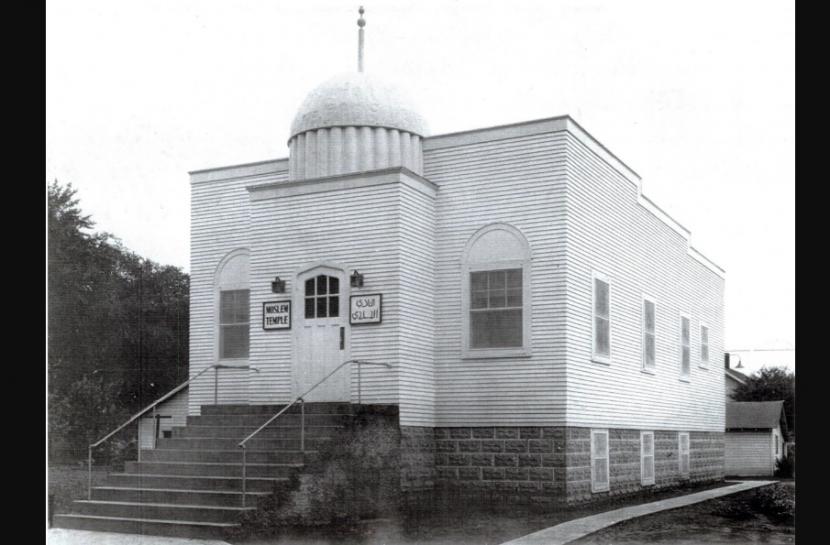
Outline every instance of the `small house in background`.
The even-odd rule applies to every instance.
[[[188,400],[188,389],[184,388],[169,399],[159,404],[156,408],[155,413],[149,412],[140,419],[138,431],[138,440],[141,449],[151,449],[156,447],[157,439],[172,436],[172,428],[186,426],[186,420]]]
[[[773,476],[776,462],[786,456],[785,444],[787,433],[787,423],[783,407],[783,401],[762,401],[742,402],[726,401],[725,446],[725,475],[745,477],[754,476]]]
[[[747,382],[747,376],[733,369],[727,367],[725,370],[725,391],[727,400],[731,400],[733,393],[738,386]]]

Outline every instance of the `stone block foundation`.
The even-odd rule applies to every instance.
[[[591,470],[590,429],[574,427],[444,427],[434,429],[434,482],[436,488],[479,498],[498,497],[503,501],[536,504],[559,503],[573,504],[638,492],[645,489],[657,489],[689,482],[717,481],[723,478],[724,464],[724,434],[714,432],[690,432],[690,475],[684,478],[680,475],[678,455],[678,432],[654,430],[655,440],[655,485],[641,485],[640,430],[609,429],[609,459],[610,491],[598,493],[591,493]]]

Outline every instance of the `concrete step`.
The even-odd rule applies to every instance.
[[[141,460],[145,462],[158,461],[187,462],[219,462],[242,463],[242,449],[238,447],[232,450],[216,449],[141,449]],[[286,450],[278,451],[253,450],[247,447],[246,460],[250,463],[269,463],[273,464],[292,463],[305,463],[306,457],[303,452]],[[306,451],[306,455],[313,459],[316,455],[316,451]]]
[[[150,535],[204,539],[219,539],[223,537],[224,532],[240,525],[236,523],[218,523],[161,519],[148,519],[72,514],[54,515],[53,525],[59,528]]]
[[[92,488],[92,499],[102,501],[141,502],[146,503],[170,503],[194,505],[223,506],[242,507],[242,491],[202,490],[194,489],[147,488],[135,487],[101,486]],[[247,491],[245,502],[247,507],[255,507],[258,502],[270,496],[272,492],[259,492]]]
[[[202,476],[219,476],[242,477],[242,463],[216,462],[166,462],[150,461],[146,462],[128,461],[125,465],[124,473],[163,475]],[[247,477],[289,477],[304,467],[302,463],[271,464],[261,463],[247,463]]]
[[[253,511],[256,507],[211,506],[173,503],[151,503],[123,501],[77,500],[71,505],[75,514],[127,518],[179,520],[201,522],[237,522],[243,513]]]
[[[207,437],[237,438],[241,440],[257,430],[257,426],[208,426],[191,425],[184,427],[172,427],[172,438]],[[298,426],[271,425],[258,433],[255,437],[265,439],[274,439],[299,438],[300,431]],[[343,429],[343,426],[306,426],[305,431],[306,437],[328,437]]]
[[[269,420],[273,416],[258,414],[212,414],[214,415],[187,416],[187,426],[216,426],[259,427]],[[306,426],[321,426],[332,425],[339,426],[346,425],[353,417],[347,414],[310,414],[306,413],[304,418]],[[301,414],[283,414],[269,425],[292,426],[298,429],[302,418]]]
[[[155,449],[192,449],[196,450],[209,449],[231,450],[239,449],[238,445],[241,439],[237,438],[205,437],[175,437],[171,438],[159,438]],[[291,450],[299,450],[300,444],[299,437],[288,439],[263,439],[257,436],[247,442],[248,450],[266,450],[270,451]],[[305,446],[307,450],[317,450],[331,441],[330,437],[306,437]]]
[[[233,404],[229,405],[202,405],[200,412],[202,415],[231,414],[259,414],[272,416],[280,411],[286,405],[260,405]],[[352,407],[350,403],[344,402],[309,402],[305,404],[305,412],[308,414],[352,414]],[[288,410],[286,414],[299,413],[301,408],[296,404]]]
[[[161,488],[184,490],[242,491],[242,478],[237,476],[208,476],[186,475],[119,473],[109,474],[106,480],[106,485],[116,487]],[[289,482],[289,478],[259,477],[253,477],[249,475],[245,482],[247,491],[272,492],[279,487],[286,486]]]

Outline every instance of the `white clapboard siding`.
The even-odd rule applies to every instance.
[[[400,304],[399,359],[400,364],[399,387],[400,421],[402,425],[423,426],[433,426],[435,401],[434,388],[434,346],[433,341],[435,333],[434,316],[435,262],[435,196],[422,193],[404,185],[400,194],[400,284],[399,288]]]
[[[417,290],[430,287],[430,252],[431,199],[399,182],[361,186],[358,180],[354,186],[326,191],[252,200],[251,243],[251,288],[252,308],[261,308],[262,302],[284,298],[270,293],[270,282],[276,275],[288,281],[287,292],[293,292],[298,272],[309,263],[322,262],[343,268],[348,274],[355,268],[365,276],[365,287],[352,290],[347,283],[343,286],[345,305],[351,293],[381,293],[383,297],[383,319],[381,324],[350,326],[346,322],[348,357],[386,363],[393,367],[362,366],[361,402],[401,404],[401,421],[431,422],[431,351],[427,342],[410,331],[420,322],[431,332],[431,309]],[[285,401],[291,397],[292,357],[292,335],[278,331],[266,331],[254,326],[251,331],[252,345],[251,362],[263,371],[252,384],[251,403],[271,403]],[[357,372],[353,366],[351,372],[353,401],[357,399]],[[399,396],[399,387],[407,392],[403,403]]]
[[[772,437],[771,429],[763,432],[728,431],[725,435],[725,474],[729,476],[772,476],[774,471],[774,461]]]
[[[638,181],[614,168],[587,145],[582,131],[575,127],[567,139],[567,292],[567,425],[578,426],[723,432],[724,426],[723,326],[723,278],[689,255],[687,239],[638,202]],[[611,288],[611,364],[607,365],[591,361],[592,335],[592,270],[609,276]],[[654,374],[642,373],[642,298],[645,293],[656,300],[656,368]],[[680,381],[679,323],[681,312],[691,319],[691,369],[689,382]],[[706,369],[700,367],[700,322],[709,326],[709,363]]]
[[[249,249],[250,199],[246,186],[285,180],[287,176],[287,159],[191,173],[191,264],[190,319],[190,378],[217,362],[218,347],[214,281],[217,268],[223,258],[233,251],[243,248]],[[250,371],[242,371],[222,369],[220,373],[219,403],[247,403],[249,398],[248,389]],[[189,386],[189,414],[199,414],[201,405],[212,404],[214,396],[214,382],[213,371],[208,371]],[[252,320],[259,316],[252,299]],[[249,361],[233,360],[233,364],[244,365]]]
[[[180,392],[170,399],[158,405],[156,409],[157,414],[168,418],[162,418],[159,423],[159,436],[164,431],[168,431],[175,427],[185,426],[188,412],[188,390],[186,389]],[[155,421],[151,410],[146,416],[141,418],[139,422],[139,442],[140,448],[154,448]]]
[[[435,424],[440,426],[529,425],[564,424],[565,410],[564,330],[565,140],[563,133],[527,135],[508,131],[497,134],[491,132],[437,137],[424,142],[424,176],[439,186],[436,204],[435,264],[436,273],[434,295],[435,317]],[[521,231],[531,248],[532,352],[531,357],[462,359],[461,314],[461,259],[466,244],[476,231],[494,222],[507,223]]]

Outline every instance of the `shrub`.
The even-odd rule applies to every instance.
[[[790,524],[794,521],[795,511],[795,504],[794,487],[783,484],[777,482],[776,484],[758,489],[752,498],[752,505],[758,511],[777,521]]]
[[[792,478],[794,474],[794,457],[787,458],[783,458],[776,461],[775,476],[779,478]]]
[[[399,439],[397,426],[379,419],[345,431],[319,450],[313,461],[307,463],[305,472],[293,478],[291,484],[259,504],[256,511],[248,513],[243,517],[242,526],[227,537],[240,539],[251,535],[270,535],[289,527],[338,526],[347,534],[360,517],[387,514],[398,506],[399,481],[398,452]]]
[[[713,511],[714,514],[733,520],[747,520],[752,518],[755,514],[748,501],[724,501],[715,503],[716,507]]]

